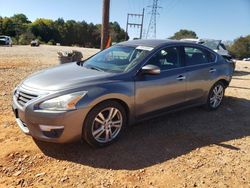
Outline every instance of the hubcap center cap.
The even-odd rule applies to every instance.
[[[111,128],[112,122],[108,121],[107,120],[104,124],[105,129],[109,130]]]

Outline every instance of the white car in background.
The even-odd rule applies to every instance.
[[[244,61],[250,61],[250,57],[248,58],[241,59]]]
[[[219,54],[223,56],[227,56],[231,57],[231,56],[225,46],[222,42],[221,40],[205,39],[201,39],[199,43],[212,49]]]
[[[7,36],[0,36],[0,45],[3,45],[12,46],[12,42],[11,37]]]
[[[181,41],[185,41],[195,43],[201,44],[211,49],[216,52],[223,57],[224,57],[224,59],[230,63],[231,63],[235,70],[235,62],[232,58],[232,57],[229,52],[226,48],[224,44],[223,45],[222,40],[208,39],[202,39],[188,38],[184,38],[186,39],[181,39]]]
[[[227,56],[231,57],[231,56],[225,46],[222,42],[221,40],[207,39],[200,39],[188,38],[184,38],[186,39],[181,39],[181,41],[185,41],[190,42],[201,44],[207,47],[208,47],[213,50],[219,54],[223,56]]]

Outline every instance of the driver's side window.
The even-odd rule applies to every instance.
[[[148,62],[148,64],[156,65],[157,66],[162,70],[167,70],[180,67],[181,66],[178,53],[178,48],[176,47],[169,47],[162,49],[157,52]]]

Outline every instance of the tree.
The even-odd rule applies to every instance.
[[[3,33],[3,19],[0,15],[0,35],[4,34]]]
[[[15,15],[10,18],[14,21],[13,22],[21,24],[26,24],[31,23],[26,16],[27,15],[21,14],[13,14]]]
[[[13,37],[16,35],[14,21],[13,23],[12,19],[5,17],[4,19],[3,17],[2,24],[2,34],[7,35]]]
[[[53,20],[40,18],[34,21],[31,26],[31,31],[35,36],[36,37],[41,37],[42,41],[46,42],[46,43],[53,39],[54,39],[55,42],[59,37],[59,34],[57,29],[54,27],[54,23]]]
[[[0,17],[0,35],[7,35],[12,37],[16,44],[29,44],[32,39],[39,39],[40,42],[49,43],[51,44],[60,43],[63,45],[74,45],[86,47],[94,47],[99,48],[101,39],[101,25],[99,24],[88,23],[84,21],[78,22],[74,20],[70,20],[64,21],[61,17],[54,21],[53,20],[40,18],[35,20],[34,22],[30,22],[27,17],[23,14],[16,14],[11,17]],[[120,26],[117,22],[110,22],[110,34],[113,42],[119,42],[124,40],[126,34],[124,30]]]
[[[21,34],[18,41],[18,44],[25,45],[31,44],[30,43],[33,39],[34,41],[35,36],[33,34],[30,30],[27,30],[27,31]]]
[[[118,23],[119,22],[110,22],[110,33],[112,41],[113,42],[120,42],[124,40],[125,40],[125,35],[127,35],[126,38],[128,39],[129,37],[128,36],[124,29],[122,29]]]
[[[239,59],[250,57],[250,35],[249,35],[245,37],[240,37],[235,40],[233,44],[229,48],[230,53],[235,57]]]
[[[31,23],[26,16],[27,15],[21,14],[16,14],[10,18],[12,21],[14,26],[15,36],[18,42],[20,40],[19,36],[25,33],[27,34],[28,33],[27,31],[29,24],[30,23]],[[23,38],[21,41],[23,42]]]
[[[196,39],[198,38],[195,32],[190,30],[182,29],[181,30],[177,32],[171,37],[168,39],[174,39],[179,40],[185,38],[192,38]]]

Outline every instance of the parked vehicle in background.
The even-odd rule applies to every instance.
[[[241,59],[244,61],[250,61],[250,57],[248,58]]]
[[[187,38],[185,39],[181,39],[181,41],[191,42],[201,44],[213,50],[219,54],[228,62],[233,66],[233,69],[235,69],[235,63],[236,63],[233,59],[229,52],[226,48],[226,47],[222,42],[222,40],[208,39],[197,39]]]
[[[209,48],[213,50],[219,54],[223,56],[230,56],[231,58],[231,55],[230,55],[228,50],[227,50],[225,45],[223,44],[221,40],[205,39],[200,39],[199,44],[201,44],[208,47]]]
[[[187,38],[185,39],[181,39],[181,41],[193,42],[196,43],[201,44],[213,50],[219,54],[223,56],[231,56],[225,46],[222,42],[221,40],[207,39],[197,39]]]
[[[183,38],[185,39],[180,39],[180,41],[190,42],[194,43],[198,43],[199,44],[200,39],[192,38]]]
[[[38,47],[40,44],[41,43],[37,40],[32,40],[30,44],[32,47]]]
[[[41,71],[28,77],[14,89],[12,108],[19,126],[23,132],[39,140],[61,143],[74,141],[83,138],[91,145],[97,147],[103,147],[117,140],[127,125],[172,111],[190,107],[203,105],[209,110],[216,110],[222,103],[225,91],[231,80],[233,72],[232,68],[224,58],[205,46],[192,43],[169,40],[134,40],[120,43],[102,51],[84,61],[69,63]]]
[[[0,36],[0,45],[6,45],[11,47],[12,46],[12,42],[11,37],[7,36]]]

